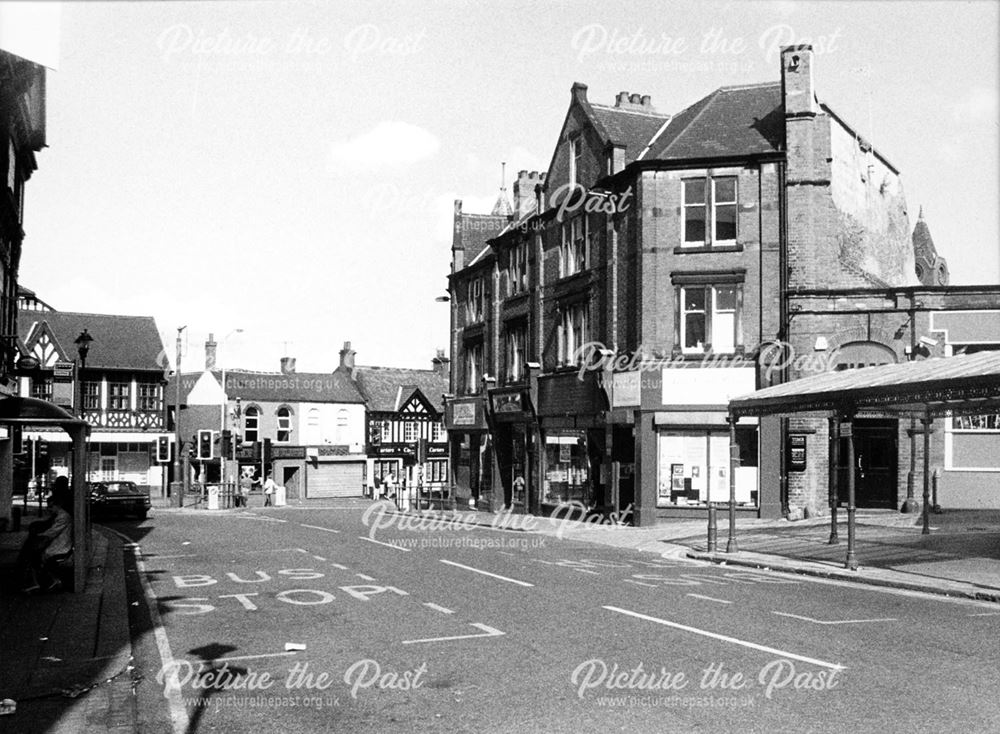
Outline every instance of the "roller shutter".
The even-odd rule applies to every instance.
[[[363,490],[364,462],[330,462],[309,466],[307,472],[306,495],[308,499],[319,498],[342,497],[361,497]]]

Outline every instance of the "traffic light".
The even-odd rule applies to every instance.
[[[165,436],[160,436],[157,441],[157,451],[156,458],[157,462],[163,464],[170,463],[171,454],[169,438]]]
[[[213,432],[209,429],[198,430],[197,455],[198,460],[211,460],[213,457]]]
[[[233,434],[231,430],[226,429],[222,431],[221,452],[222,457],[225,459],[231,458],[232,454],[232,444]]]
[[[272,443],[270,438],[266,438],[263,440],[262,453],[262,460],[265,464],[272,462]]]
[[[22,426],[15,424],[10,427],[10,438],[12,442],[13,450],[13,454],[21,454],[25,453],[25,442],[23,436]]]

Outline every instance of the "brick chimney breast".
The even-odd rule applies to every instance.
[[[810,44],[784,47],[781,53],[781,74],[783,97],[786,117],[814,115],[819,111],[815,98],[812,72],[813,58],[813,49]]]
[[[283,375],[290,375],[295,373],[296,369],[296,358],[292,357],[282,357],[280,361],[280,370]]]
[[[205,343],[205,370],[208,371],[216,369],[217,355],[217,344],[214,339],[214,334],[210,333],[208,339]]]
[[[352,350],[350,341],[345,341],[342,349],[339,353],[340,357],[340,367],[346,369],[353,370],[355,366],[355,358],[356,352]]]

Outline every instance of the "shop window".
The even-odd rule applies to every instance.
[[[467,285],[466,314],[466,323],[470,324],[479,322],[484,320],[485,314],[485,279],[482,277],[478,277],[469,281]]]
[[[587,302],[580,302],[560,309],[559,316],[558,351],[558,359],[560,366],[576,365],[584,359],[583,346],[589,341]]]
[[[560,248],[560,277],[567,277],[587,269],[587,263],[586,216],[579,216],[562,224],[562,240]]]
[[[682,352],[692,354],[702,354],[710,351],[721,354],[735,352],[742,342],[740,330],[740,308],[742,300],[742,284],[731,284],[709,285],[695,284],[682,286],[678,290],[678,330]]]
[[[481,379],[483,375],[484,346],[482,341],[472,344],[466,344],[464,351],[464,392],[467,394],[478,394],[481,390]]]
[[[730,437],[727,429],[698,431],[676,431],[660,430],[658,437],[658,464],[657,507],[704,505],[709,502],[728,502],[730,493]],[[736,500],[738,504],[757,505],[758,449],[758,435],[756,426],[737,428],[737,442],[740,454],[740,465],[736,471]]]
[[[513,296],[527,291],[529,286],[528,281],[528,242],[519,242],[509,252],[509,261],[507,271],[508,296]]]
[[[130,384],[123,382],[113,382],[109,384],[109,410],[126,411],[131,409],[130,394]]]
[[[735,246],[737,238],[737,179],[733,176],[687,179],[682,182],[683,191],[682,246],[689,247]]]
[[[154,383],[139,383],[137,386],[137,410],[145,412],[157,412],[162,410],[161,385]],[[84,398],[84,406],[87,407],[86,393],[85,391]],[[99,383],[92,383],[97,387],[99,388]],[[84,390],[89,383],[84,383]]]
[[[508,325],[505,334],[504,342],[505,362],[505,382],[512,383],[521,381],[524,377],[524,364],[527,359],[526,353],[527,339],[527,325],[523,323]]]
[[[243,439],[247,442],[257,442],[259,439],[259,422],[260,410],[255,406],[249,406],[244,413],[244,422]]]
[[[276,437],[277,442],[282,442],[286,443],[291,440],[292,424],[291,410],[287,407],[280,407],[277,412],[277,425],[278,425]]]
[[[582,432],[567,432],[547,435],[545,439],[545,472],[542,491],[542,503],[555,504],[569,502],[578,502],[590,507],[592,500],[592,493],[586,435]]]

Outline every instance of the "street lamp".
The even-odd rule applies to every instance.
[[[229,458],[223,450],[225,443],[223,436],[227,428],[227,419],[228,397],[226,386],[226,369],[224,365],[221,368],[221,378],[222,398],[220,410],[220,491],[225,492],[226,468],[226,463]],[[225,344],[228,339],[234,335],[243,332],[243,328],[235,328],[226,335],[220,342],[220,346]]]
[[[79,367],[77,373],[76,385],[78,393],[80,397],[79,402],[76,403],[77,409],[81,418],[84,416],[82,400],[83,396],[82,381],[82,372],[86,367],[86,361],[90,348],[90,344],[94,341],[93,337],[89,334],[88,329],[84,328],[83,330],[74,341],[77,346],[79,361]]]
[[[177,328],[175,371],[175,440],[174,483],[178,485],[176,488],[178,497],[178,507],[183,507],[184,493],[187,480],[182,458],[182,444],[180,415],[181,397],[181,383],[182,343],[181,336],[187,325]]]

